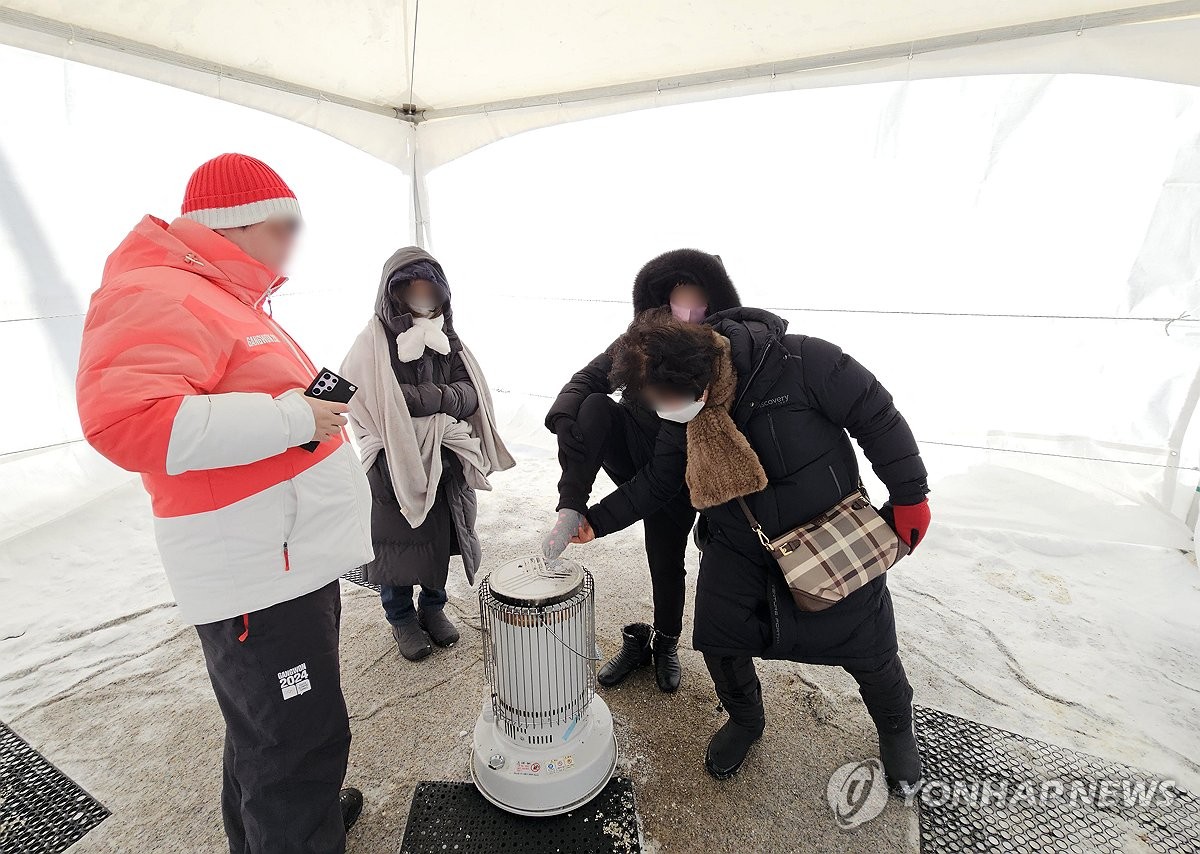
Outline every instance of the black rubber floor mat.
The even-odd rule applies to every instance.
[[[1151,851],[1163,854],[1200,854],[1200,798],[1173,783],[1144,771],[1001,730],[929,708],[915,708],[917,737],[924,763],[924,781],[916,797],[920,811],[921,851],[936,854],[944,852],[1014,852],[1018,854],[1118,854],[1129,851]]]
[[[380,585],[368,582],[366,576],[366,570],[365,566],[361,566],[342,574],[342,578],[358,585],[379,592],[380,590]]]
[[[49,762],[4,724],[0,722],[0,854],[59,854],[76,842],[110,815],[109,811]]]
[[[614,778],[596,798],[581,808],[556,817],[532,818],[507,813],[485,800],[471,783],[422,781],[416,787],[399,854],[589,854],[638,854],[642,851],[632,782],[625,778]]]

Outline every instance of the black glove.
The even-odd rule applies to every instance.
[[[557,436],[560,450],[564,455],[570,459],[581,462],[586,458],[587,450],[583,435],[574,419],[561,416],[555,424],[555,432]]]
[[[411,415],[415,417],[423,417],[433,415],[441,411],[442,405],[442,388],[431,381],[414,385],[406,384],[402,386],[403,393]]]
[[[439,412],[447,414],[458,419],[458,413],[461,407],[461,396],[458,391],[451,385],[444,385],[436,384],[441,395],[441,400],[439,406]]]

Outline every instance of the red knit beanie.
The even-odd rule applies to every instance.
[[[262,222],[270,218],[301,219],[300,208],[293,192],[274,170],[259,160],[242,154],[230,153],[221,155],[201,165],[191,176],[186,189],[181,212],[184,217],[194,220],[212,229],[241,227]]]

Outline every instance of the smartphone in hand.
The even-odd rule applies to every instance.
[[[357,386],[351,383],[328,368],[322,368],[306,390],[304,395],[319,399],[341,403],[348,403],[357,390]],[[320,445],[319,441],[314,440],[299,446],[305,450],[311,452],[315,451]]]

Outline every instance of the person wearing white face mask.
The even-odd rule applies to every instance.
[[[853,677],[878,732],[880,756],[888,781],[912,786],[921,778],[922,765],[912,725],[912,691],[899,656],[894,615],[886,573],[871,579],[828,608],[808,609],[795,602],[784,573],[762,538],[774,539],[824,515],[861,489],[857,459],[850,440],[856,440],[891,497],[879,512],[910,551],[922,542],[930,522],[926,470],[913,434],[885,388],[872,373],[830,341],[789,332],[786,320],[760,309],[738,307],[703,325],[685,324],[660,309],[640,315],[617,344],[611,377],[616,386],[638,391],[664,421],[650,462],[616,491],[588,508],[574,543],[610,535],[657,511],[686,485],[690,502],[703,514],[697,537],[703,549],[696,592],[693,647],[702,654],[729,720],[710,738],[704,767],[719,780],[737,773],[753,746],[764,734],[766,711],[753,658],[778,659],[844,668]],[[859,534],[839,527],[838,537]]]
[[[691,421],[704,407],[707,396],[707,391],[698,398],[677,406],[670,404],[663,405],[655,410],[660,418],[677,423],[685,424]]]
[[[626,482],[650,460],[663,419],[634,392],[626,392],[618,403],[609,396],[614,390],[609,378],[614,356],[612,344],[566,383],[547,415],[546,427],[558,437],[560,466],[558,515],[542,546],[548,560],[559,556],[580,526],[596,476],[601,468],[618,484]],[[621,650],[599,670],[598,681],[605,686],[615,686],[640,667],[653,661],[657,686],[668,694],[678,689],[682,672],[677,651],[685,604],[685,553],[695,514],[684,490],[664,507],[644,519],[645,543],[653,594],[653,624],[637,622],[623,628]],[[692,249],[676,249],[650,260],[636,275],[632,294],[635,315],[653,308],[670,308],[673,317],[694,325],[740,305],[738,294],[719,256]]]

